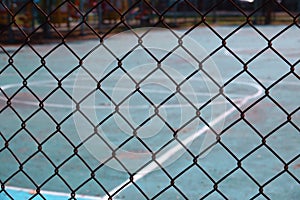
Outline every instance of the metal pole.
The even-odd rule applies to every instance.
[[[195,0],[194,5],[195,5],[198,10],[199,8],[199,0]],[[198,12],[194,17],[194,23],[197,23],[197,19],[199,15],[198,16]]]
[[[67,28],[69,32],[70,30],[70,22],[71,14],[70,9],[67,8]]]
[[[142,21],[143,15],[142,17],[144,10],[144,3],[145,2],[141,1],[140,6],[140,17],[141,15],[140,20],[140,25],[143,26],[143,19]]]
[[[82,11],[83,11],[84,5],[84,4],[83,0],[80,0],[79,3],[79,10]],[[84,35],[84,24],[82,23],[80,29],[80,35]],[[81,20],[83,20],[81,22],[84,22],[84,17],[81,16]]]
[[[10,43],[14,41],[14,34],[12,28],[12,24],[8,26],[8,42]],[[12,1],[8,0],[6,4],[9,9],[11,10],[13,9],[12,6]],[[7,21],[9,25],[12,21],[10,14],[7,12]]]
[[[101,4],[98,4],[96,9],[98,18],[98,31],[100,32],[102,28],[102,11]]]
[[[35,28],[35,14],[36,16],[35,10],[33,5],[32,4],[31,11],[32,19],[31,24],[31,26],[32,32]],[[36,3],[35,0],[34,3]]]
[[[272,18],[273,6],[273,2],[269,1],[266,5],[264,14],[265,16],[264,24],[268,24],[267,25],[272,23]]]
[[[259,24],[259,20],[261,13],[260,15],[261,11],[256,11],[254,14],[254,24]],[[254,3],[254,8],[255,10],[260,7],[261,1],[260,0],[255,0]]]
[[[216,8],[214,9],[213,10],[213,23],[216,23],[217,21],[217,12]],[[216,4],[216,0],[213,0],[213,4],[215,5]]]
[[[45,0],[44,6],[43,8],[48,16],[49,13],[52,5],[52,0]],[[45,38],[49,38],[51,37],[50,32],[50,28],[48,23],[47,23],[45,24],[44,25],[44,36]]]

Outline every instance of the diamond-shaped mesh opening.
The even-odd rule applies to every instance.
[[[20,117],[24,119],[25,119],[31,116],[37,112],[39,102],[36,96],[31,93],[28,89],[24,88],[17,93],[15,95],[11,100],[10,102],[13,107],[15,112],[17,112]],[[30,102],[29,105],[28,105],[24,102]]]
[[[17,0],[13,1],[0,1],[0,147],[0,199],[49,199],[53,198],[86,199],[277,199],[297,199],[299,183],[299,78],[299,19],[300,3],[296,1],[257,0],[253,1],[221,0],[210,1],[200,0],[122,0],[81,1],[77,0],[48,0],[34,1]]]
[[[262,84],[266,86],[270,86],[272,84],[272,80],[270,78],[269,74],[269,70],[270,68],[274,69],[274,72],[272,78],[274,79],[273,81],[278,79],[290,71],[290,66],[283,60],[274,52],[269,49],[260,54],[255,60],[249,64],[249,72],[257,78]],[[269,65],[264,65],[263,63],[265,62],[268,61]]]
[[[165,199],[171,198],[180,199],[187,199],[187,197],[184,197],[183,194],[182,194],[178,191],[179,190],[173,187],[169,187],[163,190],[157,195],[153,198],[158,199],[162,199],[160,200]]]
[[[72,111],[72,104],[73,102],[67,94],[63,91],[59,89],[56,89],[44,102],[44,109],[49,113],[55,113],[53,114],[52,115],[52,119],[53,117],[55,121],[61,121],[67,117]],[[61,112],[57,112],[58,109]]]
[[[222,140],[225,145],[239,158],[241,158],[247,154],[261,143],[261,138],[244,122],[242,121],[237,123],[236,125],[231,127],[227,132],[222,135]]]
[[[153,150],[155,152],[159,151],[160,149],[172,139],[173,139],[173,131],[170,130],[170,128],[162,126],[163,122],[160,120],[158,119],[153,122],[149,122],[152,123],[156,123],[158,122],[160,127],[163,127],[155,137],[147,137],[143,138],[143,140],[147,146]],[[148,132],[152,130],[146,127],[145,128],[141,128],[139,132],[143,135],[146,136],[150,133]]]
[[[120,171],[118,171],[107,166],[102,166],[104,167],[98,167],[95,171],[95,176],[94,180],[98,181],[96,182],[100,184],[101,184],[106,191],[111,191],[118,187],[119,185],[123,185],[123,183],[128,182],[129,182],[129,178],[128,173]],[[112,161],[107,162],[107,164],[114,163],[114,161],[110,160]],[[103,181],[99,181],[99,179],[103,179]],[[112,182],[110,181],[113,180]],[[104,195],[103,193],[102,195]]]
[[[54,70],[58,72],[59,73],[55,76],[58,78],[61,78],[69,72],[70,70],[71,69],[75,67],[79,64],[78,57],[65,45],[61,45],[54,49],[53,50],[46,58],[45,61],[45,68],[46,66],[48,70],[52,71]],[[64,61],[65,61],[68,60],[68,64],[65,64]],[[64,56],[59,56],[62,55]],[[61,59],[56,59],[59,58]]]
[[[58,166],[62,164],[69,156],[73,151],[73,147],[71,143],[63,137],[61,133],[59,132],[53,132],[53,133],[50,138],[47,138],[47,139],[43,141],[43,151],[47,152],[47,155],[52,162],[53,162],[55,166]],[[58,148],[53,149],[52,146],[56,146]],[[64,155],[64,152],[68,152],[68,155]]]
[[[23,162],[30,158],[36,151],[38,146],[37,141],[34,140],[32,135],[26,131],[24,130],[23,130],[16,132],[17,134],[11,139],[9,143],[10,149],[14,152],[21,152],[21,153],[16,155],[17,159],[21,162]],[[15,141],[17,140],[21,140],[23,141],[21,145],[17,145]]]
[[[185,152],[178,152],[183,154],[178,158],[178,162],[173,163],[169,165],[164,168],[172,178],[173,177],[179,178],[181,176],[181,172],[186,170],[190,168],[192,164],[193,158],[185,149]],[[198,146],[196,145],[200,143],[194,142],[196,147],[192,148],[192,145],[189,150],[191,152],[195,151],[195,154],[199,153],[199,148],[197,148]],[[169,180],[167,184],[166,182],[166,186],[169,184]],[[160,155],[159,153],[156,155]],[[174,156],[176,156],[175,154]]]
[[[277,198],[281,198],[296,199],[299,194],[299,190],[297,189],[299,186],[299,180],[298,182],[296,181],[286,173],[283,174],[268,184],[264,189],[264,193],[271,199]],[[276,190],[274,190],[272,189],[276,188]],[[291,191],[292,192],[287,192],[287,191]]]
[[[187,30],[189,31],[189,36],[200,43],[205,49],[208,53],[211,53],[215,51],[220,45],[222,41],[223,40],[219,37],[222,36],[222,27],[212,27],[208,26],[204,25],[206,26],[200,26],[197,28]],[[214,29],[217,29],[217,35],[214,31]],[[209,37],[202,37],[203,35],[207,35]],[[217,51],[213,56],[219,53],[219,51]],[[218,59],[214,59],[216,63],[218,60]],[[183,41],[187,40],[185,39],[187,38],[183,38]]]
[[[2,88],[2,93],[5,93],[5,96],[11,97],[14,94],[19,90],[22,84],[22,78],[19,74],[17,70],[15,69],[13,65],[7,65],[1,72],[1,79],[1,83],[5,84],[7,86]],[[17,84],[15,83],[18,82]]]
[[[117,198],[121,198],[120,199],[124,198],[122,199],[131,198],[128,196],[133,196],[134,198],[141,199],[150,198],[140,189],[138,188],[140,187],[133,185],[135,186],[133,186],[128,189],[128,193],[126,195],[122,194],[124,195],[120,194],[115,197]]]
[[[287,117],[283,111],[276,106],[271,100],[265,98],[251,108],[245,114],[245,119],[250,123],[252,127],[260,133],[258,134],[266,135],[274,129],[275,127],[270,124],[265,121],[269,120],[271,120],[269,116],[270,115],[272,115],[272,122],[276,122],[277,126],[285,122]],[[265,123],[259,123],[262,119],[266,122]]]
[[[152,198],[157,194],[163,189],[167,186],[169,185],[170,180],[166,174],[161,170],[157,170],[153,172],[153,176],[149,177],[149,179],[141,179],[136,182],[138,186],[145,194],[148,198]],[[128,198],[127,195],[130,195],[135,193],[133,192],[137,189],[133,185],[127,188],[118,195],[121,198]],[[155,187],[152,186],[154,185]]]
[[[138,139],[134,138],[132,138],[116,151],[116,156],[122,164],[126,166],[130,166],[130,162],[134,161],[138,163],[140,164],[137,166],[142,166],[150,160],[151,160],[151,154],[148,149],[149,147],[140,142]],[[139,155],[144,158],[145,159],[140,159],[139,156]],[[133,154],[129,153],[131,152],[135,153]],[[134,168],[136,167],[135,165]]]
[[[93,40],[87,40],[89,41],[85,44],[84,45],[75,41],[71,40],[68,41],[67,39],[66,43],[66,47],[67,45],[77,57],[82,58],[86,55],[85,54],[95,47],[96,43],[97,45],[96,39],[91,39]],[[68,36],[71,37],[73,36]]]
[[[14,65],[24,77],[26,77],[32,73],[37,67],[41,65],[39,53],[38,55],[34,48],[33,49],[28,46],[23,46],[13,58],[14,62]],[[29,62],[24,63],[25,60],[31,61]]]
[[[39,70],[34,73],[29,75],[31,76],[28,79],[28,85],[33,93],[41,100],[45,99],[50,93],[56,89],[57,84],[55,78],[43,67],[39,68],[38,66],[35,70]],[[43,87],[47,87],[47,88],[46,92],[41,86],[41,84],[39,80],[41,79],[41,77],[46,80],[43,83]]]
[[[278,160],[276,156],[271,153],[267,148],[263,146],[255,151],[243,161],[243,168],[249,173],[250,173],[255,180],[262,185],[263,184],[265,183],[274,176],[281,171],[283,165],[280,160]],[[265,162],[261,162],[261,160],[267,161]]]
[[[198,168],[194,166],[191,168],[183,174],[178,178],[177,177],[175,185],[185,194],[185,195],[188,199],[201,198],[208,192],[210,191],[213,186],[213,184],[209,178]],[[197,176],[197,179],[193,179],[189,178],[192,176]],[[192,190],[192,192],[184,192],[191,190]]]
[[[226,38],[227,43],[226,46],[228,47],[227,52],[224,53],[228,55],[236,56],[243,61],[246,62],[255,55],[265,48],[267,43],[265,39],[251,27],[242,27],[227,39]],[[255,37],[255,43],[251,42]],[[246,46],[247,46],[248,50],[244,48],[241,47]],[[243,37],[240,36],[243,35]]]
[[[288,49],[286,49],[284,45],[286,42],[285,38],[290,37],[291,37],[292,33],[293,35],[300,31],[298,26],[292,26],[284,32],[283,32],[274,39],[273,44],[274,49],[281,55],[286,58],[289,62],[289,63],[293,64],[299,60],[299,57],[296,55],[299,55],[299,51],[296,47],[299,42],[299,38],[295,37],[293,40],[289,41],[291,47]]]
[[[83,183],[85,184],[76,191],[76,192],[80,194],[88,193],[89,194],[93,194],[94,196],[99,198],[100,197],[104,194],[105,194],[105,192],[101,186],[95,181],[94,180],[90,180],[90,181]]]
[[[44,184],[43,189],[47,191],[55,191],[63,193],[68,193],[63,198],[69,195],[70,191],[69,193],[70,190],[63,180],[58,176],[55,176],[50,179]],[[55,174],[55,170],[53,168],[52,173],[53,174]],[[35,193],[33,190],[31,193],[31,195]],[[44,191],[40,192],[44,195],[47,195],[42,192]]]
[[[220,179],[233,169],[235,168],[236,164],[235,160],[227,151],[220,146],[222,145],[216,145],[216,147],[212,149],[211,154],[211,156],[206,157],[198,161],[200,166],[204,168],[204,169],[214,180],[218,180]]]
[[[9,186],[11,184],[13,186],[17,186],[21,187],[23,183],[24,184],[27,184],[25,185],[29,187],[27,188],[34,188],[36,186],[28,177],[24,172],[20,170],[18,171],[16,170],[14,174],[14,176],[10,177],[9,182],[9,183],[5,185]],[[13,191],[8,191],[8,193],[12,198],[10,199],[14,199],[18,198],[18,193],[16,193]],[[26,196],[25,197],[29,198],[34,192],[34,190],[31,190],[31,194],[29,194]],[[3,180],[7,182],[9,181],[7,180]]]
[[[73,156],[70,160],[64,162],[64,163],[59,169],[59,174],[66,182],[70,183],[69,186],[73,190],[77,188],[81,183],[85,181],[87,177],[90,177],[90,171],[87,167],[77,156]],[[72,172],[77,171],[76,176],[70,176],[70,173],[74,173]],[[72,180],[76,180],[77,181],[72,181]]]
[[[230,79],[235,75],[242,70],[242,65],[239,60],[238,60],[226,49],[222,48],[222,49],[213,54],[211,57],[213,59],[217,66],[219,66],[220,72],[224,77],[224,82],[228,81],[228,79]],[[226,67],[230,65],[231,66],[230,68]],[[219,47],[220,42],[219,40],[218,45]],[[235,82],[231,82],[234,84],[235,84]],[[212,48],[215,49],[215,48],[216,47]],[[226,89],[228,87],[227,85]]]
[[[178,45],[178,33],[175,32],[175,33],[170,30],[160,29],[162,28],[154,29],[150,29],[147,33],[142,39],[143,40],[143,44],[148,48],[144,49],[152,58],[156,60],[160,60],[164,59],[167,54],[171,51],[175,51],[175,47],[179,46]],[[160,42],[154,41],[156,42],[152,42],[153,38],[160,38],[158,37],[171,38],[173,39],[169,41],[168,40],[162,41],[160,41],[164,43],[163,46],[167,47],[163,49],[156,48],[161,45]],[[172,56],[176,56],[176,53],[169,55],[170,58]],[[167,57],[166,59],[162,61],[168,61]]]
[[[39,185],[43,183],[45,181],[53,174],[54,168],[47,158],[45,158],[41,153],[37,153],[39,154],[34,155],[29,161],[24,164],[23,169],[26,174],[32,178],[35,183]],[[39,171],[39,176],[35,176],[38,170]]]
[[[220,116],[224,113],[223,107],[222,107],[218,105],[222,105],[226,106],[226,109],[231,110],[226,116],[224,119],[224,128],[226,125],[226,123],[232,123],[232,119],[235,119],[235,115],[236,115],[240,112],[237,110],[235,110],[234,104],[233,102],[233,106],[225,97],[218,95],[217,97],[213,96],[214,97],[215,97],[211,102],[209,101],[212,97],[208,100],[200,103],[201,111],[200,109],[200,114],[201,124],[209,124],[211,129],[212,128],[216,127],[216,119],[214,119],[218,116]],[[221,124],[223,120],[223,118],[218,118],[220,122]],[[215,109],[215,107],[219,108],[221,109]],[[209,102],[209,104],[206,103]]]
[[[20,129],[22,121],[21,120],[15,112],[10,108],[7,108],[2,111],[1,120],[1,121],[3,124],[1,127],[1,133],[6,140],[10,139],[11,137],[15,135],[16,132]],[[13,128],[12,126],[13,123]]]
[[[296,103],[292,101],[291,100],[291,99],[298,98],[297,95],[297,94],[300,89],[300,88],[299,84],[296,84],[299,79],[292,75],[289,75],[279,83],[274,86],[270,91],[270,92],[272,96],[286,111],[290,113],[299,108],[299,105],[296,105]],[[283,96],[288,97],[290,98],[283,98]],[[284,90],[280,92],[279,91],[279,90]]]
[[[101,125],[100,136],[104,136],[108,138],[111,143],[117,146],[122,145],[124,141],[126,141],[131,138],[132,138],[133,132],[133,128],[119,115],[115,115],[117,116],[112,116],[112,117],[104,121]],[[96,137],[101,143],[102,141],[102,139],[96,135],[93,137]],[[119,124],[115,123],[118,121]],[[119,140],[119,138],[121,139],[123,140]]]
[[[268,139],[268,143],[273,150],[284,160],[287,162],[291,160],[298,155],[299,149],[297,144],[299,144],[300,139],[300,135],[297,129],[296,129],[292,126],[288,124],[287,124],[271,135]],[[286,143],[282,143],[285,137],[287,139],[291,142]]]
[[[31,133],[37,140],[37,141],[41,142],[49,136],[49,133],[54,132],[56,128],[54,121],[45,113],[43,112],[39,112],[36,114],[27,121],[26,124],[27,128],[29,129]],[[37,123],[41,124],[41,126],[36,126]]]
[[[217,192],[214,192],[210,193],[211,194],[205,196],[205,199],[209,199],[210,200],[214,199],[219,200],[224,199],[224,196],[221,195]]]
[[[75,133],[74,130],[75,124],[74,120],[70,117],[69,118],[62,120],[64,121],[59,122],[59,125],[55,127],[57,131],[61,131],[59,132],[64,134],[61,135],[63,136],[69,140],[72,143],[76,146],[80,144],[81,142],[81,141],[78,134],[73,134]],[[76,113],[73,115],[77,114],[79,113]]]
[[[14,167],[8,168],[7,168],[3,165],[2,164],[0,168],[1,170],[1,181],[6,181],[11,178],[10,176],[16,172],[17,170],[18,172],[19,167],[18,163],[14,157],[14,155],[8,150],[3,150],[1,154],[1,159],[5,159],[5,163],[6,162],[13,166]]]
[[[228,83],[225,88],[225,95],[231,99],[236,105],[240,105],[240,107],[245,108],[249,107],[251,105],[264,96],[263,89],[264,88],[257,84],[256,83],[248,74],[244,73],[240,74],[240,72],[236,75],[240,75],[237,77],[235,77],[235,79],[228,82],[226,83]],[[247,97],[247,101],[243,101],[244,97]]]
[[[226,178],[223,182],[221,182],[219,186],[219,190],[228,198],[233,200],[236,196],[240,196],[249,199],[255,194],[257,190],[257,186],[245,173],[240,170],[238,170]],[[236,193],[241,193],[239,194]]]

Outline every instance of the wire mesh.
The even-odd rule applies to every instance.
[[[2,78],[7,70],[13,70],[18,77],[17,89],[10,95],[1,86],[1,95],[5,100],[1,100],[1,114],[8,110],[15,114],[18,123],[14,124],[16,130],[10,135],[2,127],[0,133],[2,144],[0,154],[8,153],[15,162],[14,170],[0,173],[1,192],[7,199],[14,199],[13,195],[6,189],[12,179],[19,174],[23,174],[34,190],[28,198],[33,199],[39,197],[43,199],[47,198],[41,190],[55,178],[59,179],[68,192],[70,199],[76,199],[79,191],[93,180],[102,189],[109,199],[113,199],[130,184],[134,186],[145,199],[158,199],[172,187],[181,199],[190,199],[184,190],[177,186],[177,181],[188,173],[190,169],[195,167],[203,173],[212,187],[198,198],[203,199],[208,198],[216,192],[220,198],[229,199],[227,195],[222,192],[220,185],[228,180],[232,174],[241,171],[253,182],[258,191],[251,195],[251,200],[260,197],[267,199],[271,199],[265,192],[265,188],[281,177],[287,175],[293,179],[298,187],[300,182],[299,177],[291,167],[300,156],[299,151],[291,158],[287,160],[277,153],[267,140],[287,124],[293,126],[299,141],[299,125],[293,119],[299,112],[299,103],[294,110],[289,110],[269,93],[287,77],[292,76],[299,82],[299,74],[295,71],[300,62],[299,55],[295,63],[289,60],[273,46],[273,42],[292,27],[300,28],[299,23],[299,11],[296,4],[291,8],[292,2],[269,0],[250,3],[243,1],[225,0],[205,1],[179,0],[169,1],[110,1],[106,0],[100,1],[49,1],[0,1],[1,21],[1,53],[7,57],[7,61],[2,64],[0,73]],[[177,90],[167,97],[158,105],[152,102],[148,95],[136,87],[135,91],[124,98],[121,103],[117,103],[101,86],[115,70],[119,70],[130,78],[131,75],[122,64],[132,51],[128,51],[124,57],[119,57],[110,52],[118,65],[107,76],[100,80],[83,65],[85,61],[95,49],[89,50],[85,56],[80,55],[67,43],[71,40],[97,38],[99,42],[96,48],[103,47],[110,51],[109,47],[105,46],[105,42],[110,35],[125,30],[132,31],[138,40],[142,41],[151,30],[145,32],[142,36],[134,32],[134,28],[143,26],[162,27],[170,30],[177,40],[181,41],[199,26],[207,27],[220,40],[220,45],[210,52],[210,57],[225,49],[240,65],[241,69],[235,72],[224,84],[220,85],[210,76],[202,65],[206,59],[195,59],[199,66],[180,83],[166,73],[170,81],[176,84]],[[83,69],[94,80],[96,86],[93,91],[101,91],[115,108],[114,112],[106,115],[103,121],[90,124],[94,131],[90,136],[97,135],[104,140],[98,130],[108,120],[110,115],[119,115],[131,125],[118,109],[124,101],[138,92],[149,104],[155,108],[155,112],[137,127],[133,127],[133,135],[123,141],[116,149],[112,149],[112,155],[103,163],[91,166],[81,154],[81,148],[87,140],[75,143],[69,133],[62,128],[76,113],[80,113],[84,119],[89,120],[89,116],[81,110],[81,104],[92,95],[88,94],[80,101],[75,100],[70,91],[65,86],[65,82],[79,69]],[[173,128],[171,124],[158,110],[175,95],[179,94],[188,101],[187,97],[180,90],[181,86],[197,73],[205,73],[215,84],[220,92],[206,101],[204,105],[198,106],[189,101],[190,106],[195,108],[195,117],[205,124],[215,134],[216,140],[211,146],[201,152],[196,154],[190,151],[178,137],[178,133],[185,125],[177,130]],[[260,56],[269,50],[276,55],[289,67],[289,71],[280,75],[277,80],[266,86],[248,67]],[[239,77],[246,74],[264,90],[264,94],[245,108],[241,108],[223,90]],[[220,132],[216,131],[201,115],[203,110],[218,97],[224,97],[238,113],[239,117],[228,125]],[[260,143],[241,157],[236,156],[235,152],[222,140],[222,136],[228,132],[240,122],[244,122],[260,139]],[[247,25],[268,45],[253,55],[248,61],[244,61],[236,52],[227,45],[227,41]],[[247,117],[248,112],[264,100],[268,100],[284,113],[285,121],[273,125],[273,129],[266,133],[258,129]],[[283,168],[263,183],[256,178],[255,172],[251,172],[242,164],[250,157],[262,148],[266,149],[270,154],[276,158]],[[217,179],[199,162],[200,156],[218,143],[230,156],[235,167]],[[158,155],[169,143],[177,141],[190,156],[190,164],[174,176],[162,165],[156,160]],[[134,139],[138,139],[141,145],[151,153],[151,160],[138,168],[135,172],[130,172],[115,154],[121,148]],[[157,150],[152,150],[139,135],[139,130],[150,120],[155,117],[160,118],[172,134],[172,138],[164,145]],[[170,183],[151,197],[136,180],[136,175],[152,162],[156,163]],[[115,191],[111,192],[102,180],[96,175],[107,163],[114,159],[127,171],[127,181]],[[75,66],[69,68],[68,72],[59,74],[52,69],[47,60],[56,51],[62,47],[66,48],[75,60]],[[58,120],[55,116],[55,112],[46,108],[45,103],[59,91],[70,102],[77,106],[66,113],[64,118]],[[66,178],[60,174],[63,167],[71,162],[75,158],[88,169],[89,174],[85,174],[81,183],[74,188],[71,180]],[[45,147],[57,134],[72,148],[72,152],[65,152],[65,159],[59,162],[54,161]],[[26,167],[39,154],[52,166],[50,174],[43,181],[38,183],[34,174],[28,172]],[[38,95],[29,83],[31,78],[38,74],[42,70],[48,73],[48,78],[55,81],[56,86],[48,90],[44,98]],[[24,74],[19,65],[15,64],[15,58],[25,47],[31,50],[34,55],[38,57],[40,64],[32,71]],[[50,123],[55,127],[54,131],[46,130],[48,136],[39,141],[33,129],[27,125],[41,112],[50,119]],[[37,148],[22,159],[19,156],[25,152],[17,152],[11,147],[18,135],[25,133]],[[28,91],[37,105],[26,117],[22,116],[18,108],[13,102],[21,95],[23,90]],[[162,70],[160,66],[174,51],[170,51],[164,58],[158,58],[141,41],[137,45],[142,47],[157,64],[153,71],[145,76],[144,80],[149,79],[152,73]],[[271,37],[266,36],[259,28],[258,24],[277,24],[279,23],[287,24],[278,33]],[[235,24],[234,29],[225,36],[219,33],[215,26],[219,24]],[[45,54],[37,49],[34,44],[50,42],[56,44]],[[3,43],[14,43],[21,44],[18,48],[11,52]],[[173,29],[183,26],[187,31],[181,37]],[[189,55],[189,48],[185,49],[183,44],[179,42],[178,46],[185,50]],[[132,78],[135,85],[142,83]],[[2,159],[1,164],[7,161]],[[186,123],[191,123],[192,119]]]

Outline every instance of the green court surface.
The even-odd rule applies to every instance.
[[[268,47],[268,42],[251,27],[243,27],[226,40],[226,49],[219,38],[209,29],[203,27],[195,29],[188,34],[190,40],[183,39],[183,43],[199,59],[211,54],[209,61],[203,63],[203,67],[214,65],[218,71],[207,70],[217,76],[217,84],[225,84],[223,95],[218,95],[220,89],[205,73],[199,72],[190,77],[198,66],[192,56],[177,49],[161,63],[162,70],[158,70],[147,76],[157,65],[157,61],[141,48],[135,50],[122,61],[122,68],[114,69],[119,64],[109,50],[118,58],[139,43],[130,32],[111,37],[108,42],[101,46],[97,40],[70,42],[51,51],[58,44],[31,45],[44,58],[44,62],[27,44],[21,48],[17,45],[3,46],[14,57],[9,66],[9,56],[0,50],[0,81],[1,89],[0,98],[1,120],[0,155],[0,181],[8,188],[0,193],[0,199],[28,199],[35,194],[36,186],[42,185],[41,190],[43,197],[36,195],[34,199],[68,199],[74,190],[78,199],[103,199],[108,198],[107,194],[114,195],[114,199],[142,199],[146,198],[171,199],[198,199],[204,197],[208,199],[249,199],[253,197],[260,199],[266,199],[258,190],[263,186],[263,194],[272,199],[298,199],[300,195],[300,131],[300,113],[299,109],[300,89],[299,75],[300,71],[300,28],[293,26],[272,41],[272,48],[264,49]],[[178,39],[167,30],[159,29],[146,36],[143,44],[156,57],[161,58],[178,44]],[[272,38],[284,28],[284,26],[256,26],[268,38]],[[237,27],[213,27],[224,38]],[[208,125],[221,134],[220,141],[216,143],[216,136],[209,130]],[[94,134],[97,123],[97,132],[108,141],[109,145]],[[204,106],[200,113],[201,118],[196,116],[196,108]],[[81,100],[80,113],[71,97],[77,102]],[[112,152],[108,145],[115,147],[122,146],[118,151]],[[199,53],[193,43],[200,46],[205,50]],[[7,98],[12,96],[11,107],[7,107]],[[178,137],[175,141],[173,130],[178,130]],[[154,162],[149,150],[156,152]],[[92,90],[93,96],[82,100]],[[207,101],[216,94],[218,96],[210,102]],[[203,150],[210,147],[207,153],[200,154]],[[183,34],[186,30],[178,30],[177,34]],[[133,137],[135,128],[139,137]],[[129,168],[126,171],[119,161]],[[44,99],[42,111],[39,105]],[[139,80],[140,92],[136,91]],[[59,79],[62,87],[57,89]],[[83,63],[79,62],[78,58],[84,58]],[[285,162],[290,167],[284,170]],[[242,110],[245,118],[240,119]],[[27,78],[25,86],[22,77]],[[102,78],[101,87],[97,84]],[[179,90],[177,86],[184,81]],[[129,176],[133,173],[133,182]],[[291,74],[291,66],[295,68]],[[197,160],[193,156],[200,155]],[[247,71],[243,70],[247,64]],[[9,145],[7,149],[5,140]]]

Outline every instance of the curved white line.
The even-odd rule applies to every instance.
[[[72,102],[70,100],[70,104],[45,103],[45,106],[49,107],[60,108],[73,108]],[[30,83],[33,86],[41,86],[43,83],[42,87],[52,87],[56,85],[54,84],[50,84],[54,82],[52,81],[38,81]],[[14,98],[13,103],[17,103],[25,105],[34,106],[38,106],[40,102],[27,101],[15,99]],[[84,106],[84,108],[91,109],[106,109],[111,108],[112,104],[108,103],[109,104],[99,105]],[[173,108],[184,107],[188,107],[191,105],[187,103],[188,104],[180,104],[162,105],[161,108]],[[16,87],[20,87],[23,85],[21,84],[8,84],[0,87],[2,88],[1,89],[5,91],[5,90]],[[148,105],[130,105],[130,108],[141,109],[143,109],[152,108]],[[146,92],[164,94],[169,93],[166,91],[160,91],[148,89],[145,89],[144,92]],[[210,103],[210,105],[229,103],[225,100],[221,101],[215,101]],[[210,93],[195,92],[196,95],[210,96]],[[244,82],[235,82],[238,84],[250,85],[251,87],[251,84]],[[235,102],[240,101],[244,98],[236,98],[232,100]],[[112,90],[117,88],[111,87],[106,87],[102,89]],[[64,88],[71,88],[74,86],[72,85],[64,85]],[[121,91],[124,90],[128,91],[128,88],[119,88],[117,89]],[[201,102],[197,104],[194,105],[196,106],[200,106],[204,103],[207,103],[205,102]],[[82,89],[95,89],[91,87],[84,87],[83,85]],[[8,99],[4,98],[6,97],[0,96],[0,100],[4,100],[5,101]],[[129,106],[122,106],[122,108],[126,108]],[[188,92],[184,94],[192,94]],[[239,94],[234,96],[239,97]]]
[[[167,162],[168,158],[172,156],[182,149],[182,145],[178,143],[175,147],[169,150],[163,155],[156,159],[156,160],[161,166],[166,160]],[[156,163],[153,161],[146,166],[140,170],[144,172],[142,173],[137,173],[134,177],[134,181],[137,181],[145,176],[149,173],[156,169],[158,167]],[[250,85],[256,88],[258,92],[251,96],[245,97],[241,102],[236,105],[240,107],[245,104],[251,99],[258,97],[262,94],[263,94],[263,90],[259,85],[251,83],[247,83]],[[184,140],[182,142],[185,146],[192,142],[195,139],[200,136],[205,132],[209,130],[210,129],[206,126],[195,132],[195,133]],[[210,123],[211,127],[218,123],[226,117],[236,110],[236,109],[237,108],[233,107],[215,119]],[[132,184],[128,181],[124,181],[124,182],[109,192],[109,194],[116,195],[122,187],[122,191],[123,190],[130,186]],[[106,199],[110,196],[105,195],[107,196],[101,197],[105,199]]]
[[[242,100],[236,105],[240,107],[244,105],[251,99],[258,97],[263,93],[263,89],[258,85],[254,83],[239,82],[239,83],[248,85],[253,87],[257,89],[256,93],[250,96],[246,96],[244,99],[239,98],[235,100]],[[172,149],[171,149],[156,160],[161,164],[164,163],[168,158],[178,152],[182,147],[181,145],[177,145]],[[157,165],[153,162],[152,162],[143,169],[144,173],[137,173],[134,177],[134,181],[137,181],[145,176],[149,173],[157,168]],[[205,126],[195,133],[183,141],[183,144],[187,145],[193,140],[201,135],[209,129],[207,126]],[[236,110],[233,106],[232,108],[227,111],[211,122],[211,126],[216,124]],[[125,189],[131,185],[127,180],[109,192],[109,194],[113,194],[117,192],[121,188]],[[76,195],[77,198],[90,199],[101,200],[109,198],[107,195],[103,197],[90,196],[86,195],[80,195]],[[41,193],[46,194],[60,196],[70,197],[70,194],[66,193],[47,191],[42,190]],[[12,190],[26,192],[31,194],[33,190],[18,187],[6,186],[5,188]],[[2,90],[6,90],[10,88],[23,86],[20,84],[8,84],[0,87]],[[40,85],[44,83],[48,86],[54,86],[48,83],[56,83],[53,81],[38,81],[30,84]],[[284,84],[293,85],[299,85],[295,82],[288,81]],[[96,106],[96,108],[108,108],[105,106]],[[264,82],[273,82],[268,80],[261,80]],[[46,104],[52,106],[58,106],[55,104]],[[65,108],[67,105],[59,105]],[[6,99],[1,96],[0,95],[0,99]],[[222,101],[218,103],[223,103]],[[126,183],[127,185],[123,187]],[[147,173],[144,172],[147,171]]]

